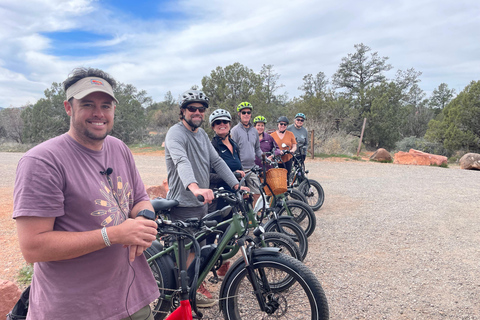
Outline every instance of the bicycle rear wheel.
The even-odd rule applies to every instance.
[[[159,297],[153,302],[150,305],[155,320],[164,320],[171,311],[171,301],[164,299],[165,295],[172,295],[174,291],[177,287],[175,279],[174,266],[173,261],[171,257],[164,256],[148,262],[151,270],[157,283],[159,290]],[[150,247],[144,253],[147,259],[158,253]]]
[[[320,183],[315,180],[310,179],[304,181],[299,185],[298,190],[302,192],[306,196],[308,203],[314,211],[318,210],[323,205],[325,197],[324,191]]]
[[[300,319],[321,320],[329,318],[328,304],[323,290],[319,282],[311,271],[299,261],[285,255],[278,254],[254,256],[250,261],[257,279],[266,307],[265,311],[261,310],[249,279],[245,263],[242,259],[237,260],[232,266],[225,278],[220,291],[221,308],[225,319],[232,320],[249,319],[247,320],[263,319],[270,317],[278,319]],[[281,283],[286,279],[290,279],[287,286]]]
[[[292,218],[282,217],[278,217],[280,218],[269,220],[264,226],[266,232],[277,232],[285,234],[291,238],[297,245],[301,253],[301,257],[300,261],[304,260],[308,252],[308,240],[306,235],[302,228]]]

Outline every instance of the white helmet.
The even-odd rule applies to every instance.
[[[230,113],[227,111],[223,109],[216,109],[210,114],[209,119],[210,125],[213,125],[213,122],[216,120],[228,120],[230,123],[232,119]]]

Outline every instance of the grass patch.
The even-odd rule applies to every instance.
[[[393,159],[389,160],[376,160],[370,159],[372,160],[368,160],[372,162],[385,163],[393,163]]]
[[[130,145],[129,147],[133,154],[134,153],[138,153],[142,152],[143,153],[154,152],[164,150],[164,147],[158,146],[150,146],[143,144],[133,144],[135,145]]]
[[[362,160],[361,157],[347,155],[345,154],[329,154],[321,153],[319,154],[315,154],[315,157],[322,158],[322,159],[335,158],[339,158],[355,160],[359,161]]]
[[[18,283],[28,286],[31,282],[33,274],[33,264],[27,264],[27,265],[21,268],[19,272],[18,279],[17,277]]]

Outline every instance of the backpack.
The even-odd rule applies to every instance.
[[[26,319],[29,303],[29,298],[30,286],[28,286],[22,293],[19,300],[17,302],[13,308],[7,315],[6,320],[19,320]]]

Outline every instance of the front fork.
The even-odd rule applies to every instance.
[[[253,266],[251,265],[252,257],[253,246],[249,245],[247,248],[244,244],[246,242],[242,239],[238,240],[238,245],[240,245],[240,250],[245,263],[245,267],[247,271],[247,275],[248,279],[252,285],[254,294],[255,294],[257,301],[262,312],[266,312],[268,314],[272,314],[276,311],[275,304],[267,303],[265,299],[264,292],[271,292],[264,268],[258,268],[258,277],[255,273]]]

